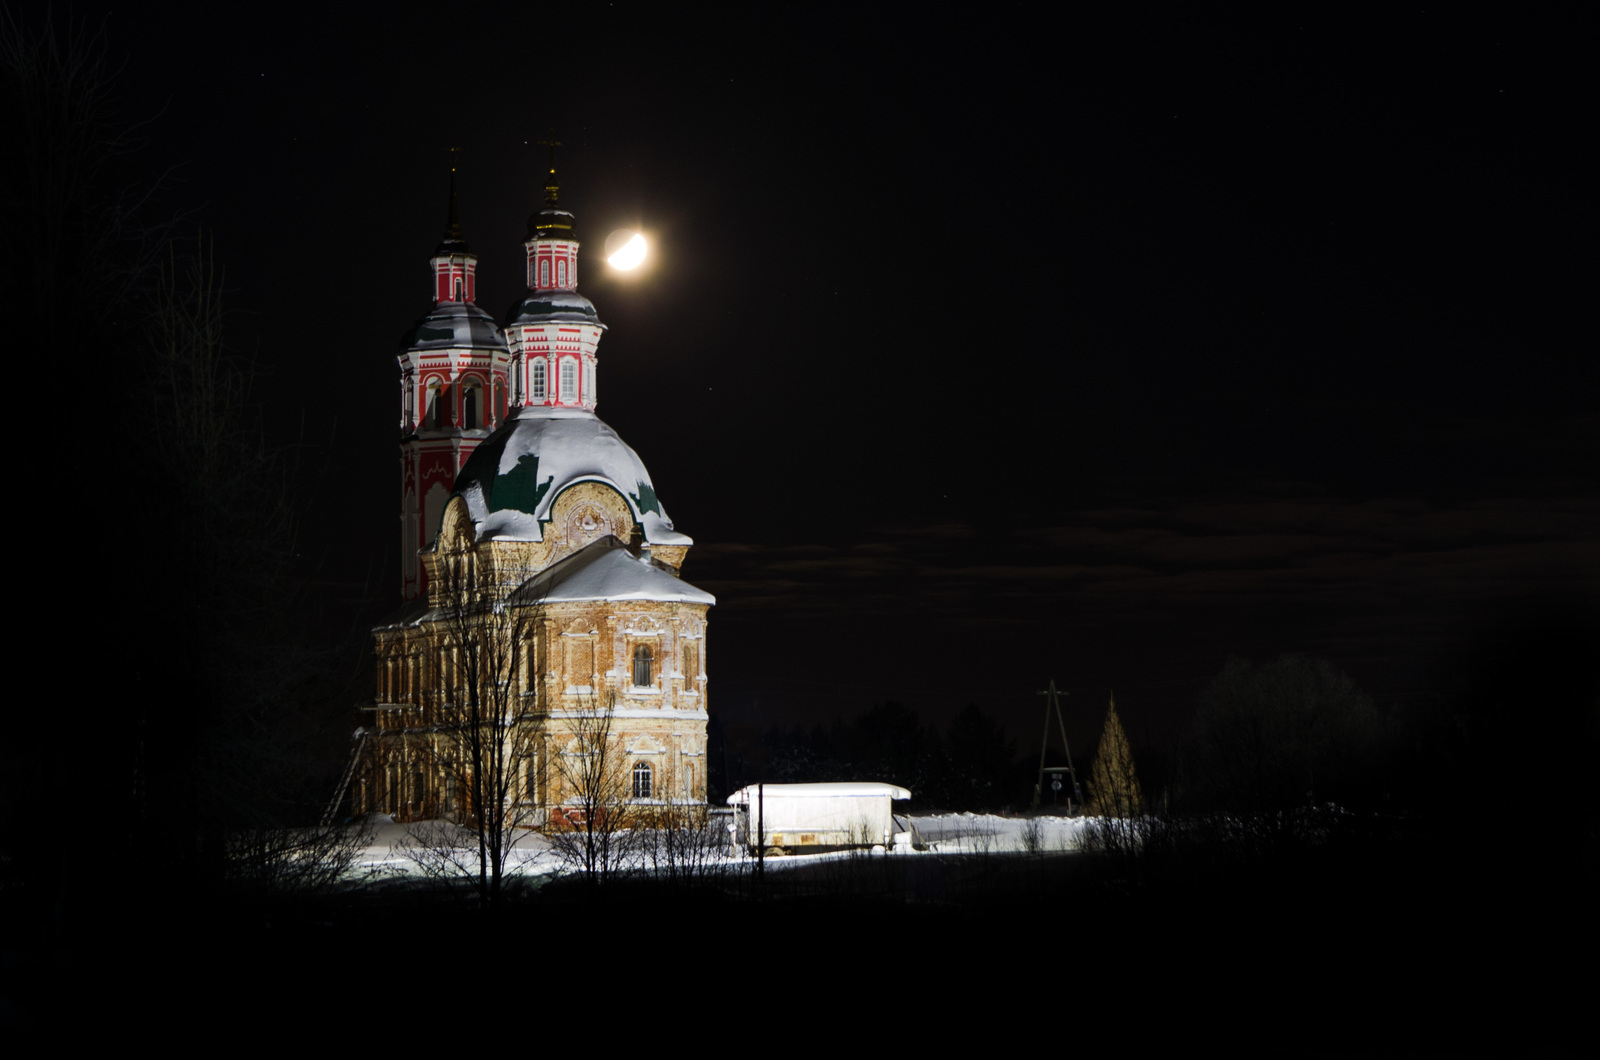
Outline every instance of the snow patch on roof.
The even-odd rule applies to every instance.
[[[506,321],[508,327],[521,323],[535,323],[551,321],[588,323],[605,328],[598,318],[596,309],[590,300],[574,291],[555,289],[529,290],[519,301],[512,306]]]
[[[489,315],[472,303],[441,302],[402,337],[400,345],[403,350],[487,349],[504,351],[508,348],[502,335]]]
[[[617,538],[609,536],[594,542],[527,581],[509,599],[510,604],[531,604],[602,600],[609,601],[636,600],[715,604],[714,596],[685,582],[646,559],[636,556]]]
[[[476,449],[457,478],[455,490],[466,501],[478,540],[542,540],[542,523],[548,522],[554,499],[568,486],[587,480],[609,485],[625,498],[635,519],[643,526],[645,539],[652,544],[690,545],[693,539],[675,531],[637,454],[591,411],[581,409],[528,407],[513,410],[505,423]]]
[[[825,798],[882,796],[894,799],[908,799],[912,797],[910,790],[895,785],[877,782],[831,782],[803,784],[764,784],[764,798]],[[731,794],[726,801],[729,806],[754,803],[757,798],[757,785],[751,785]]]

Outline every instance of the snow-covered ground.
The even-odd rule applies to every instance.
[[[913,857],[1021,853],[1060,854],[1082,850],[1084,838],[1096,819],[1041,816],[1033,819],[962,813],[910,817],[910,821],[926,848],[917,851],[903,835],[893,847],[892,855]],[[351,868],[359,878],[400,878],[427,875],[415,836],[426,829],[442,838],[454,831],[455,842],[426,844],[436,849],[451,847],[455,863],[475,866],[476,842],[471,832],[439,822],[401,825],[385,814],[372,817],[372,834]],[[519,837],[513,849],[507,872],[525,877],[555,874],[565,867],[544,836],[530,831]],[[857,856],[859,852],[839,852],[785,855],[766,859],[767,870],[796,867],[821,860]],[[745,855],[720,852],[712,857],[732,868],[752,860]],[[897,824],[903,824],[907,818],[896,814]]]

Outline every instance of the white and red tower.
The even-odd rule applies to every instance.
[[[504,333],[510,353],[511,399],[512,405],[593,410],[596,404],[597,347],[605,326],[599,321],[593,304],[576,292],[579,244],[573,233],[573,214],[558,207],[559,189],[553,158],[545,187],[546,206],[528,218],[526,243],[527,293],[506,319]]]
[[[455,167],[452,163],[448,225],[444,237],[431,257],[434,306],[402,339],[398,358],[401,371],[401,442],[402,488],[401,521],[402,596],[409,601],[425,594],[425,574],[418,552],[433,542],[457,474],[473,450],[504,419],[509,402],[511,353],[491,317],[475,304],[477,258],[462,237],[457,200]]]

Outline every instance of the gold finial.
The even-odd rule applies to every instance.
[[[547,204],[553,207],[557,204],[559,185],[556,175],[556,160],[555,156],[556,148],[564,146],[561,142],[555,139],[553,128],[548,137],[538,143],[548,147],[550,156],[549,165],[549,174],[544,188]]]

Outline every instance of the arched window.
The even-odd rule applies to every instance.
[[[544,287],[549,287],[549,263],[548,259],[544,259],[539,262],[539,286]]]
[[[595,367],[593,361],[586,361],[584,365],[584,396],[587,402],[593,403],[596,401],[595,382]]]
[[[564,258],[558,261],[557,268],[557,272],[558,278],[557,285],[563,287],[567,287],[567,262]]]
[[[577,381],[576,364],[572,358],[566,358],[561,361],[560,372],[560,396],[562,401],[576,401]]]
[[[440,429],[443,425],[442,391],[437,381],[432,381],[427,386],[426,395],[425,425],[431,429]]]
[[[533,400],[544,401],[547,396],[546,375],[547,369],[545,359],[541,357],[533,360],[531,364],[531,396]]]
[[[466,385],[463,403],[463,427],[467,429],[475,429],[481,426],[480,417],[480,387],[475,383]]]
[[[645,762],[639,762],[634,765],[632,772],[632,785],[633,797],[637,799],[647,799],[652,797],[652,768],[650,764]]]
[[[652,667],[653,659],[649,647],[643,644],[638,644],[635,648],[633,655],[633,684],[637,687],[645,687],[652,684]]]

